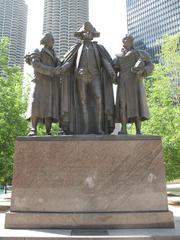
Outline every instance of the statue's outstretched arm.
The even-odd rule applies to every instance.
[[[44,64],[39,61],[41,60],[35,59],[33,60],[32,61],[32,65],[35,71],[44,75],[49,76],[53,76],[55,71],[55,67],[49,66]]]
[[[113,83],[114,83],[116,78],[116,74],[114,70],[112,65],[111,64],[107,59],[103,58],[102,61],[103,64],[105,68],[110,76]]]

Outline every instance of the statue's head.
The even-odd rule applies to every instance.
[[[81,39],[82,40],[91,40],[95,37],[99,37],[100,35],[100,33],[96,31],[96,30],[90,22],[85,22],[81,28],[76,32],[75,32],[74,36]]]
[[[123,44],[123,47],[126,49],[131,49],[133,47],[133,43],[134,39],[132,35],[127,34],[122,40]]]
[[[42,39],[41,38],[40,44],[44,45],[44,46],[49,48],[53,48],[54,43],[54,39],[52,33],[46,33]]]

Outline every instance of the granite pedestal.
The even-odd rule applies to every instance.
[[[10,212],[6,214],[5,228],[66,228],[70,229],[75,228],[169,228],[174,227],[173,215],[168,209],[163,160],[161,139],[157,136],[106,136],[89,135],[85,136],[36,137],[17,137],[14,161],[13,190]]]

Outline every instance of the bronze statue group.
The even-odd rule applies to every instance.
[[[121,128],[119,134],[127,134],[127,123],[135,123],[136,129],[136,134],[141,134],[141,121],[145,120],[149,118],[146,96],[143,79],[153,72],[153,65],[147,52],[135,49],[133,45],[133,37],[127,34],[123,39],[123,48],[120,54],[117,54],[113,61],[106,48],[92,40],[100,35],[90,22],[86,22],[74,35],[81,40],[71,48],[65,55],[62,61],[57,58],[53,48],[54,43],[54,39],[51,33],[46,33],[40,43],[44,46],[41,51],[37,49],[31,54],[25,56],[26,62],[34,67],[34,78],[31,83],[31,90],[27,113],[27,119],[31,120],[32,127],[28,135],[33,136],[37,135],[37,125],[39,121],[45,124],[47,136],[51,134],[51,126],[53,122],[58,122],[61,129],[60,133],[68,135],[75,134],[111,134],[115,127],[115,122],[121,122]],[[114,101],[113,84],[117,84],[116,105],[114,105]]]

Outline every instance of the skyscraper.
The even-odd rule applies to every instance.
[[[86,21],[88,21],[89,17],[89,0],[45,0],[44,7],[44,14],[43,33],[49,32],[53,32],[52,33],[55,39],[55,45],[54,47],[58,56],[59,57],[63,57],[64,54],[68,51],[71,46],[75,44],[77,40],[74,36],[74,32]]]
[[[135,39],[135,43],[136,47],[140,48],[145,49],[149,52],[155,61],[159,60],[155,55],[159,52],[160,46],[157,42],[157,40],[162,38],[162,36],[166,34],[171,35],[180,32],[180,4],[179,0],[126,0],[127,8],[128,33],[132,35]]]
[[[26,39],[27,17],[27,5],[26,5],[24,0],[0,0],[0,13],[1,11],[0,18],[0,37],[6,36],[9,37],[10,41],[9,52],[9,65],[13,65],[16,64],[20,66],[23,70],[24,62],[25,47]]]

